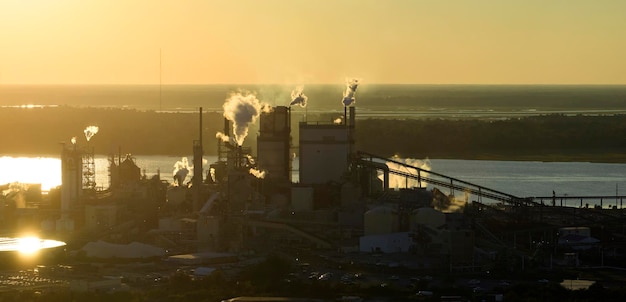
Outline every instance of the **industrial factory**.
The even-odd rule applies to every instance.
[[[198,139],[192,142],[192,172],[184,162],[174,173],[173,184],[161,179],[160,173],[148,178],[131,155],[111,155],[109,159],[109,188],[98,188],[95,179],[94,153],[88,142],[98,128],[86,128],[87,145],[64,145],[61,152],[62,186],[50,192],[46,199],[16,207],[2,207],[4,229],[30,228],[42,235],[63,240],[79,259],[128,258],[156,258],[188,265],[211,264],[237,261],[241,255],[261,254],[288,247],[356,255],[402,255],[402,263],[388,262],[406,268],[440,270],[455,272],[519,269],[518,261],[503,261],[503,251],[515,258],[540,266],[559,258],[564,265],[580,265],[579,251],[599,249],[603,240],[609,237],[614,248],[613,261],[622,261],[620,250],[622,213],[582,207],[583,197],[568,197],[581,200],[581,208],[559,207],[555,197],[519,197],[434,172],[422,162],[408,159],[381,157],[355,148],[355,133],[359,131],[355,95],[359,82],[354,80],[348,82],[342,99],[343,115],[333,120],[308,120],[298,113],[299,120],[294,120],[295,112],[306,107],[307,99],[301,88],[296,89],[288,106],[270,106],[260,101],[252,94],[232,94],[224,104],[223,129],[217,133],[203,133],[203,111],[199,108]],[[256,150],[243,145],[251,125],[258,123]],[[217,162],[204,163],[205,145],[214,143],[217,149]],[[298,141],[292,141],[293,130],[298,130]],[[186,182],[187,173],[192,173],[190,182]]]

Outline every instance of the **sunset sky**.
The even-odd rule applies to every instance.
[[[626,1],[553,0],[521,1],[474,0],[470,1],[369,0],[232,0],[228,1],[196,0],[0,0],[0,84],[159,84],[159,54],[161,50],[163,84],[340,83],[347,77],[357,77],[368,83],[467,84],[626,84]]]

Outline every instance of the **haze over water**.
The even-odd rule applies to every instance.
[[[626,113],[626,85],[390,85],[362,84],[359,88],[356,104],[359,118],[375,117],[380,118],[466,118],[479,117],[496,118],[548,114],[607,114]],[[109,107],[172,112],[195,112],[200,106],[206,111],[221,111],[225,99],[234,92],[245,91],[255,93],[259,99],[273,106],[288,106],[293,85],[167,85],[160,87],[156,85],[96,85],[86,86],[64,85],[0,85],[1,107],[26,107],[34,109],[54,106]],[[306,110],[311,113],[342,112],[341,95],[346,86],[339,85],[308,85],[304,88],[309,100]]]

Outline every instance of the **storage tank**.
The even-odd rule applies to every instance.
[[[445,225],[446,221],[445,214],[433,208],[427,207],[423,207],[412,211],[410,219],[411,219],[411,228],[413,228],[417,225],[426,225],[435,228]]]
[[[399,219],[398,218],[398,212],[394,209],[385,206],[381,206],[372,209],[368,211],[364,214],[364,235],[386,234],[398,232]]]

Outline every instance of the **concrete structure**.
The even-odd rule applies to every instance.
[[[75,222],[74,218],[70,216],[71,211],[76,208],[83,193],[83,161],[82,153],[74,143],[70,146],[64,146],[61,155],[61,174],[62,179],[61,196],[61,217],[56,220],[56,230],[59,232],[72,232],[75,228]]]
[[[219,234],[220,218],[216,216],[200,215],[197,221],[197,235],[199,247],[206,249],[211,250],[215,249],[217,241]]]
[[[400,233],[394,233],[362,236],[359,240],[359,248],[360,252],[371,252],[394,253],[408,252],[412,245],[414,245],[413,240],[409,232],[402,232]]]
[[[279,106],[273,108],[272,112],[263,112],[260,116],[260,133],[257,139],[257,163],[259,168],[267,172],[266,179],[281,183],[291,183],[291,164],[292,158],[290,150],[291,146],[290,126],[291,120],[290,111],[289,107]]]
[[[353,150],[354,140],[353,141],[354,115],[354,107],[350,107],[350,116],[347,124],[323,123],[313,123],[301,122],[299,126],[299,158],[300,182],[304,184],[324,184],[330,182],[340,182],[347,171],[350,161],[350,155]]]
[[[399,223],[399,219],[397,211],[391,208],[382,206],[380,207],[374,208],[368,211],[364,215],[364,235],[369,235],[386,234],[393,233],[397,232]]]
[[[426,225],[430,227],[435,229],[440,227],[446,224],[446,218],[445,214],[433,208],[428,207],[424,207],[412,211],[410,218],[411,222],[411,226],[412,230],[416,225]]]

